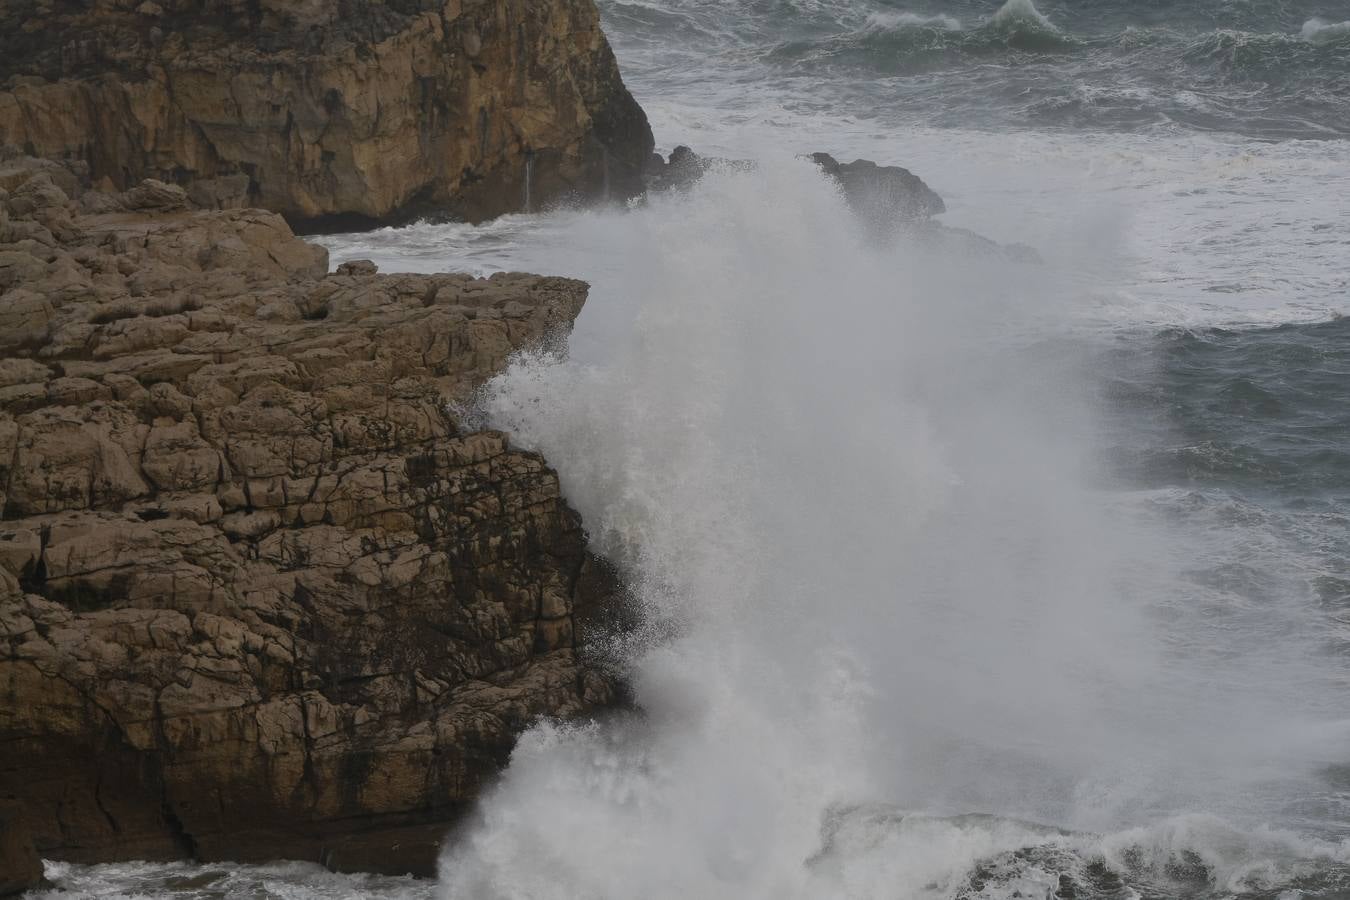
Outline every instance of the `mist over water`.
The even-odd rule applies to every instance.
[[[1192,892],[1281,889],[1314,857],[1339,864],[1350,858],[1332,834],[1322,843],[1265,829],[1281,814],[1268,800],[1321,793],[1317,771],[1343,756],[1347,729],[1333,717],[1338,689],[1309,609],[1293,602],[1251,611],[1204,603],[1183,570],[1210,549],[1142,508],[1135,493],[1106,490],[1097,462],[1111,429],[1097,412],[1105,347],[1071,336],[1073,292],[1041,268],[929,256],[869,244],[830,185],[804,163],[778,158],[752,173],[719,173],[687,197],[664,197],[629,217],[622,265],[578,325],[573,355],[523,358],[483,392],[489,420],[551,460],[599,549],[623,567],[642,615],[637,633],[614,636],[608,654],[633,685],[636,709],[602,725],[541,725],[523,739],[505,776],[443,862],[444,897],[970,897],[978,865],[1001,852],[1053,847],[1068,858],[1021,865],[994,896],[1014,896],[1038,878],[1056,891],[1065,872],[1087,885],[1081,868],[1107,859],[1145,884],[1174,882],[1178,860],[1198,859]]]

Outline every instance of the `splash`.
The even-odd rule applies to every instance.
[[[1001,35],[1008,45],[1016,49],[1032,51],[1049,51],[1071,49],[1078,45],[1077,41],[1058,27],[1033,4],[1032,0],[1007,0],[989,20],[984,27],[985,32]]]
[[[953,897],[982,859],[1030,845],[1068,841],[1069,853],[1099,853],[1091,836],[1200,809],[1258,818],[1254,787],[1308,769],[1344,736],[1319,733],[1302,697],[1315,664],[1300,638],[1268,629],[1260,655],[1238,653],[1202,610],[1177,601],[1176,536],[1121,524],[1108,497],[1088,486],[1095,443],[1088,357],[1055,328],[1074,301],[1049,272],[867,246],[834,187],[806,163],[767,156],[756,171],[714,173],[689,195],[658,198],[623,222],[619,270],[598,288],[573,340],[574,357],[526,356],[488,387],[482,404],[492,421],[550,458],[600,550],[622,567],[642,609],[643,625],[608,646],[633,688],[637,710],[599,725],[541,724],[523,738],[507,771],[441,865],[446,898]],[[881,805],[898,812],[876,819],[849,812]],[[1029,822],[1052,823],[1074,837],[1056,837]]]
[[[1307,41],[1314,44],[1332,44],[1350,41],[1350,21],[1339,22],[1335,23],[1319,18],[1312,18],[1303,25],[1301,33],[1303,38]]]
[[[867,32],[895,32],[913,29],[934,29],[954,32],[962,30],[962,23],[956,18],[946,15],[922,15],[906,11],[898,12],[874,12],[868,15],[863,30]]]
[[[1085,359],[1046,338],[1071,301],[1052,278],[985,260],[927,258],[902,249],[869,251],[835,189],[804,163],[782,159],[749,171],[712,174],[691,196],[658,198],[624,222],[623,270],[597,292],[571,343],[585,353],[525,357],[487,389],[483,404],[492,421],[555,463],[598,548],[623,569],[642,607],[644,624],[608,648],[632,685],[639,711],[596,725],[541,725],[522,738],[507,773],[443,861],[444,896],[455,898],[953,896],[981,859],[1058,839],[1025,822],[1055,823],[1077,834],[1161,820],[1196,807],[1247,816],[1248,787],[1307,765],[1315,743],[1296,698],[1307,682],[1308,649],[1277,637],[1254,657],[1228,651],[1195,610],[1178,603],[1168,536],[1118,524],[1100,494],[1085,487],[1093,441]],[[887,803],[904,828],[851,813]],[[1074,837],[1072,853],[1100,853],[1092,838]],[[1157,629],[1160,608],[1183,642]]]
[[[1035,52],[1052,52],[1076,49],[1080,44],[1075,38],[1060,29],[1029,0],[1007,0],[980,30],[986,37],[995,35],[1001,43],[1014,49]]]
[[[991,18],[992,23],[1003,26],[1030,25],[1038,29],[1055,33],[1059,30],[1034,4],[1033,0],[1007,0]]]

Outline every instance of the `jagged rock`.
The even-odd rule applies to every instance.
[[[647,119],[624,86],[592,0],[311,0],[302,4],[280,0],[164,0],[135,4],[110,0],[17,0],[0,5],[0,141],[42,156],[84,160],[94,181],[107,178],[122,191],[149,177],[186,187],[196,203],[207,208],[262,206],[298,222],[320,225],[326,217],[357,216],[369,220],[434,210],[480,219],[523,208],[527,192],[536,205],[572,195],[626,197],[641,191],[641,168],[653,146]]]
[[[882,229],[892,228],[896,225],[924,220],[945,211],[945,205],[941,198],[919,178],[906,169],[895,166],[880,166],[869,160],[857,160],[843,165],[826,153],[814,153],[811,159],[839,183],[852,208],[871,226]]]
[[[1042,257],[1033,247],[1018,243],[1003,245],[968,230],[946,226],[933,219],[946,210],[944,200],[916,175],[899,166],[880,166],[869,160],[857,160],[843,165],[828,153],[814,153],[809,158],[838,183],[846,200],[874,240],[885,242],[902,236],[942,252],[975,257],[996,257],[1019,263],[1042,263]],[[667,160],[654,153],[645,168],[648,191],[688,190],[713,168],[753,168],[753,160],[731,160],[701,156],[688,147],[676,146]]]
[[[140,185],[125,193],[125,205],[128,210],[171,210],[187,208],[188,203],[187,192],[181,187],[164,183],[155,179],[145,179]]]
[[[524,275],[378,275],[358,264],[326,276],[326,253],[295,238],[279,216],[255,210],[85,213],[68,200],[69,235],[43,251],[0,244],[17,261],[0,288],[0,695],[0,796],[22,804],[0,836],[25,835],[45,857],[90,862],[135,858],[310,859],[340,867],[430,873],[442,834],[507,757],[518,733],[536,716],[572,716],[613,700],[614,683],[582,656],[582,622],[612,604],[613,580],[588,553],[580,521],[561,496],[557,476],[539,456],[512,448],[503,433],[465,429],[450,411],[517,351],[571,325],[586,297],[580,281]],[[32,221],[12,203],[27,182],[0,204],[14,223]]]
[[[43,882],[43,866],[24,827],[23,818],[17,804],[0,800],[0,897],[15,895],[40,886]]]
[[[842,165],[827,153],[814,153],[810,158],[825,172],[838,182],[853,209],[872,226],[886,229],[923,220],[946,211],[942,199],[919,178],[904,168],[879,165],[867,159]],[[701,156],[682,144],[674,149],[666,161],[656,155],[648,163],[646,174],[649,189],[656,191],[689,188],[714,167],[751,168],[756,164],[750,160],[732,160]]]
[[[341,275],[373,275],[378,272],[378,268],[375,263],[369,260],[361,259],[363,260],[353,260],[339,265],[336,270],[336,274]]]
[[[646,166],[644,175],[648,191],[685,190],[693,186],[710,170],[716,167],[722,167],[746,169],[755,167],[754,160],[730,160],[722,158],[701,156],[684,144],[674,147],[667,159],[662,159],[659,154],[652,154]]]

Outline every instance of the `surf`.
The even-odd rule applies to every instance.
[[[603,642],[605,657],[632,684],[633,708],[601,723],[543,723],[524,737],[500,783],[453,842],[441,866],[443,898],[954,896],[986,860],[1030,846],[1063,845],[1081,868],[1102,856],[1105,837],[1202,811],[1244,835],[1265,813],[1246,802],[1257,785],[1305,777],[1335,742],[1297,696],[1310,677],[1308,635],[1261,632],[1281,649],[1246,658],[1223,651],[1224,637],[1171,595],[1183,581],[1166,546],[1178,537],[1157,525],[1129,528],[1091,480],[1096,444],[1089,357],[1045,330],[1072,297],[1041,274],[867,242],[833,187],[804,162],[769,155],[754,172],[714,172],[689,195],[657,198],[629,215],[622,267],[598,289],[575,337],[583,353],[527,355],[484,391],[481,414],[551,460],[598,547],[629,583],[640,622]],[[1204,890],[1232,879],[1215,869]],[[895,809],[880,819],[849,810]]]

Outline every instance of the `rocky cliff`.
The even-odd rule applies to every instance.
[[[585,301],[584,283],[536,276],[383,276],[358,263],[327,276],[326,252],[296,239],[280,217],[263,211],[194,211],[181,188],[151,181],[119,195],[85,194],[66,168],[12,159],[0,166],[0,802],[9,835],[21,833],[46,857],[92,862],[122,858],[311,859],[341,868],[428,872],[446,826],[504,761],[519,731],[537,715],[573,716],[612,699],[612,684],[578,655],[582,621],[611,602],[612,582],[588,553],[578,518],[560,496],[557,477],[537,455],[514,449],[500,432],[465,430],[448,409],[501,367],[510,353],[568,327]],[[18,839],[8,856],[32,863]]]
[[[565,198],[625,197],[637,193],[653,140],[645,116],[622,83],[591,0],[25,0],[0,3],[0,142],[39,156],[83,160],[93,175],[120,191],[150,177],[187,187],[200,205],[268,208],[306,226],[377,220],[435,209],[476,220]]]

